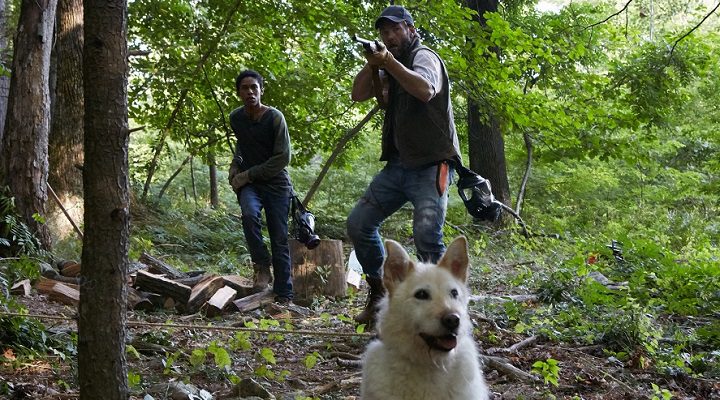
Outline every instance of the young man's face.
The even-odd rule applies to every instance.
[[[410,44],[414,31],[414,27],[408,26],[405,21],[396,23],[386,19],[380,22],[379,33],[383,42],[391,53],[396,57],[400,55]]]
[[[253,77],[246,77],[241,80],[238,90],[237,88],[238,95],[243,102],[245,106],[255,107],[259,105],[261,100],[262,92],[262,88],[259,83],[257,79]]]

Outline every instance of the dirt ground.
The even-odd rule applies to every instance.
[[[128,327],[128,342],[137,352],[128,352],[128,370],[138,384],[133,387],[133,398],[138,399],[176,399],[238,399],[250,397],[237,388],[254,383],[259,398],[296,399],[358,399],[360,383],[360,356],[373,333],[354,336],[355,328],[349,321],[362,305],[365,294],[362,290],[354,298],[336,301],[325,300],[310,307],[269,305],[247,314],[231,313],[210,320],[200,315],[181,315],[170,312],[130,313],[128,319],[137,323]],[[668,390],[673,399],[688,400],[720,399],[720,382],[684,376],[668,376],[657,373],[652,368],[634,369],[613,358],[604,356],[600,347],[573,347],[557,343],[533,341],[509,353],[508,348],[526,338],[503,329],[473,312],[477,342],[483,353],[492,355],[525,372],[530,372],[535,361],[552,358],[560,362],[558,386],[515,376],[493,363],[485,363],[486,378],[496,399],[651,399],[664,397],[652,387]],[[46,359],[29,362],[13,370],[3,364],[0,369],[0,383],[12,387],[11,399],[69,399],[79,397],[74,366],[56,355]],[[28,308],[30,314],[73,317],[76,309],[50,301],[41,294],[17,299]],[[232,364],[226,371],[217,367],[212,354],[208,354],[204,362],[192,366],[189,360],[195,349],[207,349],[212,342],[229,353]],[[274,319],[283,328],[288,321],[297,332],[280,335],[264,333],[234,331],[251,320],[260,328],[267,328]],[[77,331],[73,320],[45,320],[49,334]],[[183,383],[191,395],[170,395],[169,385],[175,388]],[[236,385],[227,378],[231,375],[243,380],[243,385]],[[173,326],[143,326],[142,323],[169,324]],[[209,324],[226,330],[205,329]]]

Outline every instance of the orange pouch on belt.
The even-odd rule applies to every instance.
[[[436,188],[439,196],[443,196],[448,187],[449,183],[449,164],[445,161],[438,164],[436,180]]]

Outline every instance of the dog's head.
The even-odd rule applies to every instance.
[[[381,318],[380,331],[384,341],[388,340],[409,341],[426,345],[428,349],[441,352],[451,352],[457,345],[459,336],[471,333],[471,325],[467,314],[468,292],[466,285],[468,274],[469,260],[466,238],[461,236],[453,241],[437,264],[418,263],[412,260],[400,244],[391,240],[385,241],[386,256],[383,266],[383,282],[388,292]]]

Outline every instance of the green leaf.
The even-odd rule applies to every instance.
[[[304,364],[307,369],[312,369],[317,363],[319,358],[319,354],[316,352],[311,353],[313,354],[307,354],[304,360]]]
[[[191,365],[195,368],[196,368],[200,366],[205,362],[206,356],[206,351],[203,349],[194,349],[191,354],[189,361]]]
[[[276,361],[274,353],[272,349],[265,347],[261,349],[259,353],[264,360],[271,364],[276,364]]]

